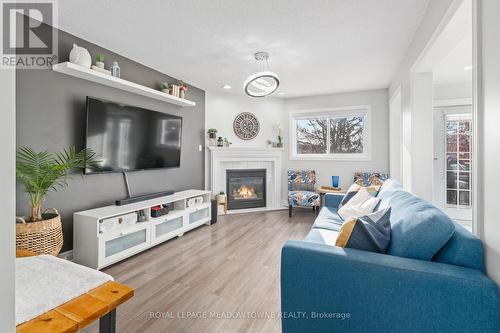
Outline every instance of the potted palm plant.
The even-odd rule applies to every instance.
[[[81,172],[84,167],[92,168],[97,166],[96,154],[87,148],[77,152],[73,146],[55,154],[45,151],[37,152],[28,147],[19,147],[16,153],[16,176],[23,185],[31,203],[31,213],[29,217],[17,217],[16,230],[16,247],[20,249],[29,250],[36,253],[57,255],[62,247],[63,241],[60,215],[56,209],[52,208],[42,211],[42,205],[43,201],[50,191],[55,191],[59,188],[67,187],[69,179],[74,172]]]

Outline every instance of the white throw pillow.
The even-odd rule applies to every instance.
[[[351,218],[357,218],[362,216],[368,214],[372,213],[377,204],[379,203],[380,199],[373,197],[368,191],[366,187],[362,187],[357,194],[338,210],[339,216],[344,220]]]

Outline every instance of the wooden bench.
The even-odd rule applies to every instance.
[[[116,308],[121,304],[134,296],[134,290],[129,287],[113,281],[109,281],[86,293],[63,304],[41,315],[21,324],[16,327],[16,332],[21,333],[44,333],[53,332],[64,333],[76,332],[98,319],[100,319],[99,331],[102,333],[114,333],[116,329]],[[37,255],[29,251],[19,250],[16,253],[16,257],[23,257]]]

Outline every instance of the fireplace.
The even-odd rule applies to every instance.
[[[228,210],[266,207],[266,169],[228,169],[226,172],[226,190],[228,201]]]

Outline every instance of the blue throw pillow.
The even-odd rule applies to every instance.
[[[381,199],[380,205],[380,209],[391,207],[392,211],[391,218],[391,239],[387,253],[391,255],[422,260],[431,260],[434,255],[442,248],[451,237],[455,230],[455,226],[449,217],[436,207],[430,203],[400,188],[394,188],[390,190],[384,190],[385,184],[377,197]]]
[[[336,246],[349,248],[380,253],[386,253],[390,241],[391,231],[390,217],[391,213],[391,207],[357,218],[352,218],[343,223],[336,240]]]

